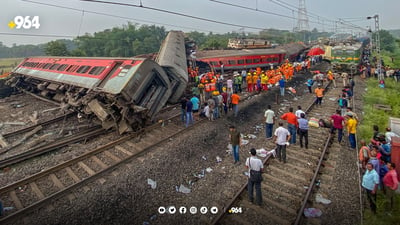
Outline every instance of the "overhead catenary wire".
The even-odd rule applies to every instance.
[[[173,24],[163,23],[153,21],[149,20],[137,19],[137,18],[122,16],[114,15],[112,14],[95,11],[78,9],[76,8],[58,5],[30,0],[22,0],[20,1],[28,2],[34,4],[45,5],[47,6],[59,8],[71,10],[81,12],[90,13],[92,14],[105,16],[122,19],[127,19],[125,20],[136,22],[138,21],[143,23],[152,24],[156,24],[166,26],[181,28],[193,30],[193,27],[182,26]],[[198,30],[206,32],[212,32],[209,30],[199,29],[195,29]]]
[[[109,4],[114,5],[125,6],[141,8],[156,11],[175,15],[194,19],[224,25],[247,28],[258,30],[264,30],[267,28],[263,27],[258,27],[246,25],[237,24],[210,19],[202,17],[195,16],[183,13],[162,9],[140,5],[127,3],[115,2],[104,1],[96,0],[80,0],[80,1],[96,3]]]

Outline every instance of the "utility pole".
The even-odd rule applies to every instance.
[[[380,38],[379,19],[379,15],[377,14],[373,16],[368,16],[367,19],[374,19],[375,25],[375,48],[377,59],[376,68],[378,71],[378,78],[379,80],[383,80],[384,78],[382,71],[381,53],[380,50]]]

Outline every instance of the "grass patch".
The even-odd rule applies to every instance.
[[[22,58],[0,58],[0,76],[2,73],[9,72],[23,60]]]
[[[384,133],[388,123],[389,117],[400,117],[400,103],[399,92],[400,84],[391,79],[385,79],[385,88],[378,88],[378,79],[371,78],[365,82],[367,82],[367,89],[363,97],[363,119],[358,131],[359,138],[369,141],[372,137],[373,133],[372,125],[378,125],[380,132]],[[386,199],[382,192],[378,190],[377,205],[378,210],[376,215],[372,214],[368,207],[364,214],[364,225],[396,225],[400,224],[400,195],[396,193],[394,207],[393,211],[388,214],[385,210]],[[379,104],[390,105],[392,109],[391,111],[385,111],[375,108],[373,104]],[[365,201],[368,201],[366,197],[365,195]]]

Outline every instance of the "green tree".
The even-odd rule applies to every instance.
[[[69,55],[69,53],[65,44],[66,43],[64,43],[60,41],[52,41],[46,44],[45,51],[46,55],[51,56],[65,56]]]
[[[379,32],[381,47],[382,50],[384,50],[394,53],[396,49],[396,42],[394,37],[386,30],[380,30]],[[377,34],[374,34],[374,38],[375,36]]]

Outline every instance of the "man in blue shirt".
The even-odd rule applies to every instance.
[[[363,177],[362,183],[362,187],[366,190],[368,199],[370,204],[370,207],[373,213],[376,214],[376,193],[379,182],[379,177],[378,173],[374,170],[372,163],[368,162],[367,165],[367,169]]]
[[[194,118],[192,119],[196,120],[196,115],[198,114],[199,110],[200,101],[199,98],[195,97],[197,96],[195,95],[189,100],[191,101],[193,105],[192,109],[193,115]]]
[[[303,136],[305,140],[304,145],[305,143],[305,148],[308,149],[308,129],[309,129],[308,125],[308,121],[309,120],[305,119],[305,114],[301,112],[300,119],[298,119],[299,129],[300,147],[303,148]]]
[[[280,80],[279,79],[280,92],[281,96],[284,96],[285,88],[285,83],[286,83],[283,76],[282,76]]]
[[[306,85],[307,83],[307,86],[310,94],[311,92],[312,94],[312,87],[314,83],[314,80],[312,79],[308,79]]]

